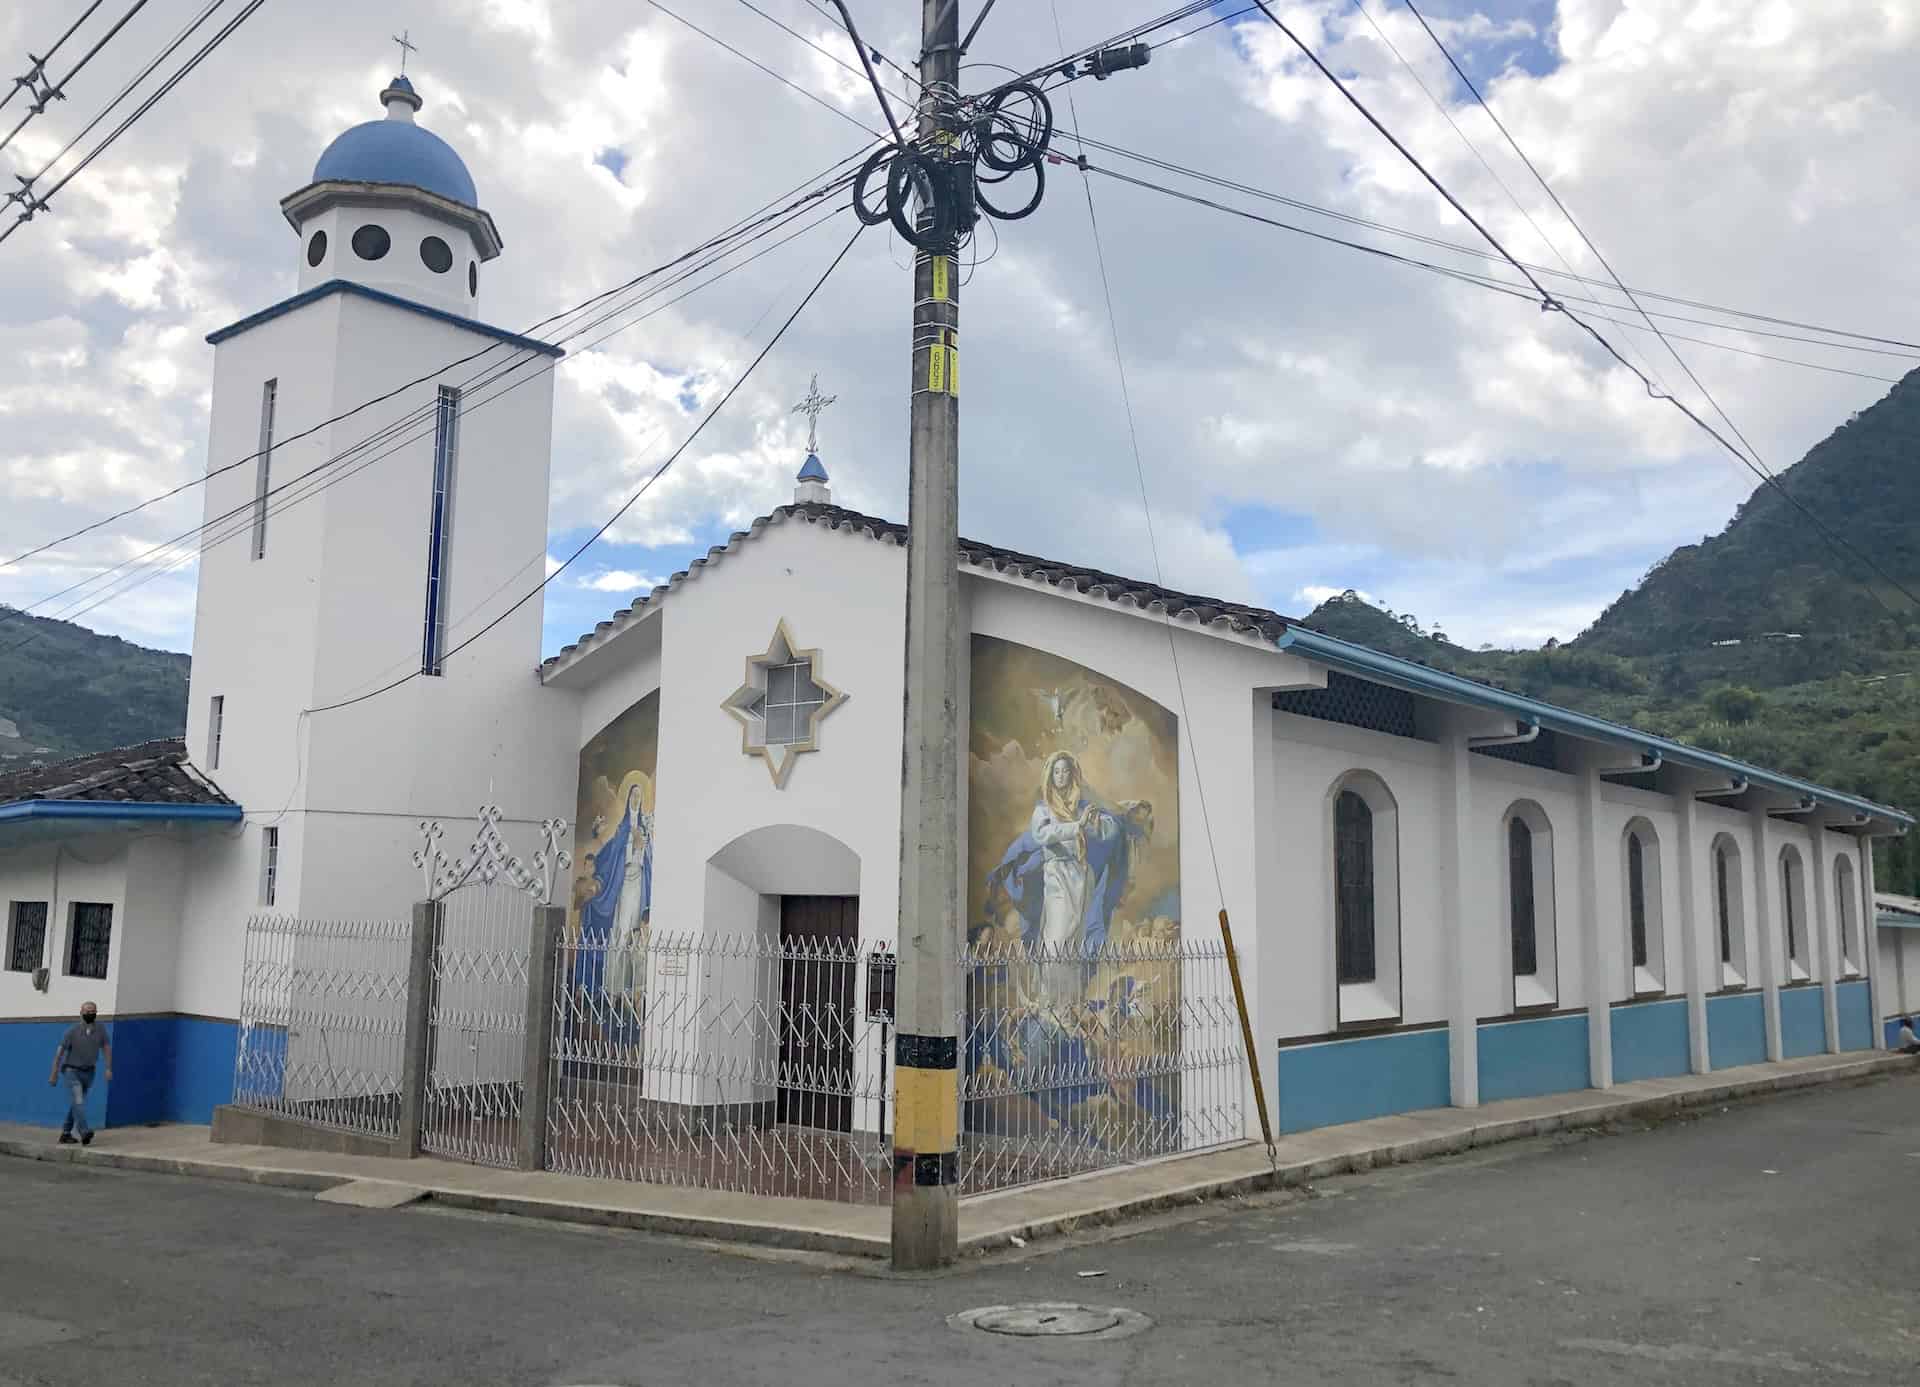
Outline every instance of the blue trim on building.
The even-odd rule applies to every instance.
[[[1690,1072],[1691,1064],[1687,1002],[1684,997],[1631,1004],[1611,1009],[1610,1020],[1614,1078],[1617,1084],[1642,1079],[1685,1075]]]
[[[209,334],[205,340],[216,345],[264,323],[335,293],[346,293],[405,310],[494,338],[509,345],[557,358],[566,355],[563,348],[346,280],[333,279]]]
[[[176,1015],[106,1018],[113,1054],[115,1078],[98,1077],[89,1096],[89,1120],[99,1128],[166,1122],[210,1123],[214,1107],[231,1100],[238,1027],[234,1021]],[[71,1019],[55,1019],[0,1021],[0,1120],[56,1128],[64,1121],[68,1105],[67,1089],[45,1083],[55,1050]]]
[[[1708,1043],[1711,1067],[1716,1070],[1765,1062],[1767,1058],[1763,996],[1758,990],[1731,995],[1708,997],[1707,1002]]]
[[[1482,1102],[1574,1091],[1589,1087],[1591,1079],[1587,1015],[1580,1014],[1524,1020],[1480,1023],[1477,1033],[1479,1088]]]
[[[1869,1050],[1873,1044],[1870,985],[1864,980],[1839,982],[1836,986],[1836,1006],[1838,1017],[1840,1050],[1845,1051]]]
[[[187,804],[78,800],[28,800],[0,806],[0,823],[30,819],[45,819],[225,821],[238,821],[244,817],[244,808],[236,804]]]
[[[1448,1033],[1444,1027],[1280,1047],[1278,1053],[1276,1098],[1279,1130],[1293,1132],[1409,1111],[1446,1106],[1451,1102]]]
[[[1823,991],[1818,987],[1799,987],[1780,990],[1779,1002],[1782,1058],[1789,1059],[1825,1053],[1826,1044]]]
[[[1915,819],[1901,811],[1621,725],[1578,713],[1292,625],[1274,642],[1281,649],[1353,675],[1446,701],[1491,709],[1566,735],[1624,746],[1674,762],[1780,790],[1899,825],[1913,826]]]

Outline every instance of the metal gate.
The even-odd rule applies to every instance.
[[[498,829],[501,811],[489,805],[481,810],[476,840],[466,857],[449,861],[438,850],[439,825],[424,825],[428,848],[415,859],[428,873],[429,890],[438,907],[429,983],[428,1046],[421,1120],[421,1148],[435,1154],[479,1164],[512,1167],[516,1162],[523,1108],[530,941],[534,908],[551,898],[554,876],[568,865],[568,855],[558,847],[566,826],[557,820],[541,825],[546,845],[533,855],[534,872],[509,853]]]

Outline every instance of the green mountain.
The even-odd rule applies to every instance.
[[[1920,811],[1920,608],[1898,589],[1920,590],[1920,371],[1915,371],[1779,475],[1787,492],[1894,580],[1853,555],[1837,556],[1799,509],[1770,486],[1759,487],[1720,533],[1674,551],[1575,640],[1536,651],[1470,651],[1349,593],[1321,605],[1305,620],[1326,633],[1905,808]],[[1875,860],[1881,887],[1920,895],[1920,841],[1884,843]]]
[[[181,734],[186,721],[188,656],[149,649],[69,623],[30,615],[0,606],[0,766],[24,761],[56,759]]]

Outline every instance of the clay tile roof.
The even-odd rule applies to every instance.
[[[1193,620],[1204,626],[1223,626],[1237,634],[1277,639],[1294,620],[1277,612],[1167,588],[1155,584],[961,538],[958,547],[958,560],[968,566],[1075,589],[1082,594],[1098,595],[1115,604],[1143,610],[1163,611],[1172,618]],[[825,503],[805,502],[784,506],[754,522],[640,598],[541,664],[547,670],[572,654],[601,642],[630,618],[652,609],[695,570],[717,563],[775,523],[794,520],[860,535],[885,543],[904,546],[908,538],[908,526]]]
[[[163,739],[0,773],[0,805],[29,801],[88,801],[188,805],[229,805],[235,802],[190,765],[183,740]]]

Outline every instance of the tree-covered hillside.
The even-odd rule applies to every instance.
[[[149,649],[66,622],[45,619],[0,606],[0,765],[27,760],[49,760],[181,734],[185,725],[189,660],[185,655]]]

